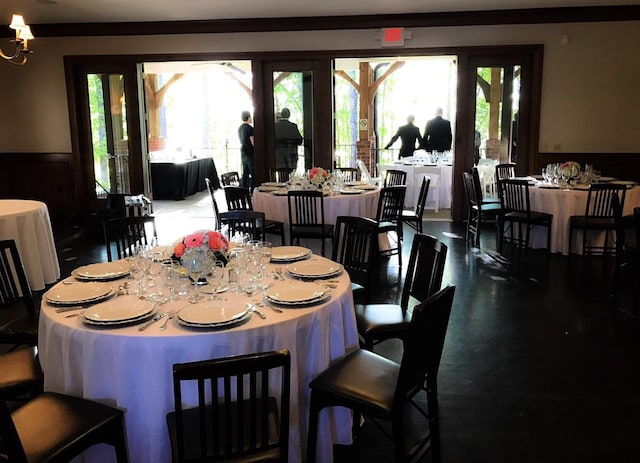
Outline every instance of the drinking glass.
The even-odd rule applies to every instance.
[[[239,276],[243,271],[246,264],[246,249],[239,247],[235,247],[230,250],[228,257],[227,267],[229,274],[229,283],[235,285],[231,292],[240,292],[238,281]]]
[[[204,258],[200,256],[196,256],[188,259],[185,264],[186,269],[188,274],[196,288],[195,294],[193,299],[198,301],[201,297],[200,290],[200,284],[199,280],[204,273],[206,268],[206,263]]]

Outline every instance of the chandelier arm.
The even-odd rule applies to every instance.
[[[0,49],[0,56],[6,60],[12,60],[18,57],[20,53],[20,48],[16,43],[16,48],[14,53],[12,56],[8,55],[5,54],[1,48]]]

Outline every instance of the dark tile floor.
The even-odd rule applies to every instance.
[[[456,285],[456,295],[439,374],[440,404],[443,462],[640,462],[640,341],[637,324],[625,311],[612,309],[608,296],[612,264],[603,258],[586,259],[533,252],[526,262],[497,258],[491,225],[483,234],[482,250],[465,246],[463,225],[438,221],[425,223],[425,233],[433,235],[449,246],[444,282]],[[105,259],[100,237],[90,237],[83,230],[57,223],[55,228],[63,277],[78,265]],[[391,446],[377,429],[365,422],[358,448],[337,448],[336,461],[392,462]],[[391,258],[373,298],[381,301],[397,300],[400,292],[396,259]],[[392,358],[400,359],[401,346],[392,340],[379,346],[377,351]],[[412,234],[406,233],[404,250],[407,263]],[[431,461],[429,454],[419,461]]]

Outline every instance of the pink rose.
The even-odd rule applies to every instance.
[[[187,235],[184,240],[184,245],[188,248],[196,247],[200,246],[203,242],[204,238],[204,235],[200,233],[193,233],[195,234]]]

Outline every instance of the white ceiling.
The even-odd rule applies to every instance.
[[[0,0],[0,23],[9,23],[12,13],[21,13],[29,24],[58,23],[202,20],[307,16],[361,15],[444,12],[557,7],[632,5],[640,4],[638,0],[371,0],[186,0],[179,1],[172,0]]]

